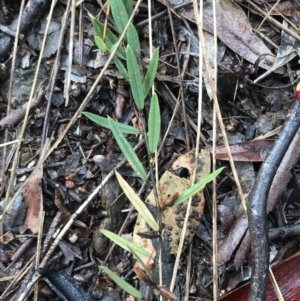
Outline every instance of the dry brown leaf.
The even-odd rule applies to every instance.
[[[259,66],[267,70],[269,69],[274,61],[274,57],[271,51],[266,46],[261,39],[252,32],[252,28],[247,17],[247,16],[240,6],[233,1],[229,0],[224,0],[216,2],[217,14],[217,34],[219,39],[231,49],[245,59],[253,64],[262,54],[270,54],[260,62]],[[204,3],[203,12],[203,28],[208,32],[213,33],[213,15],[212,2],[208,1]],[[194,10],[192,6],[189,6],[178,11],[177,13],[189,20],[195,22]],[[177,1],[179,0],[169,0],[171,7],[185,3],[188,0]],[[164,0],[159,0],[163,3],[164,3]]]
[[[164,225],[164,231],[169,237],[170,253],[173,254],[177,253],[179,241],[184,219],[186,213],[187,201],[177,206],[169,207],[179,196],[184,191],[191,186],[191,179],[182,178],[171,172],[179,168],[187,168],[192,173],[195,166],[195,162],[194,158],[195,154],[195,149],[186,154],[179,157],[173,164],[173,170],[166,171],[161,178],[158,185],[159,203],[161,209],[162,221]],[[188,227],[186,233],[185,244],[189,244],[193,238],[194,234],[200,223],[201,218],[205,202],[203,192],[200,192],[193,197],[191,209],[189,215]],[[133,241],[154,256],[155,252],[150,239],[142,238],[136,233],[150,231],[142,215],[139,214],[137,220],[134,230]],[[209,150],[205,149],[199,156],[198,161],[198,165],[196,178],[198,180],[206,176],[210,173],[210,157]],[[152,191],[147,198],[146,203],[155,207],[155,201],[153,193]]]
[[[34,233],[38,233],[40,226],[40,213],[42,209],[42,198],[41,181],[43,174],[42,167],[36,171],[25,189],[23,193],[24,200],[28,205],[27,213],[26,218],[24,224],[20,228],[20,233],[24,233],[26,229],[30,229]]]
[[[274,144],[274,140],[268,139],[262,140],[252,140],[241,143],[230,145],[231,153],[234,161],[255,162],[260,162],[264,161],[265,157],[272,148]],[[221,160],[229,160],[227,152],[225,146],[218,146],[216,149],[216,159]]]

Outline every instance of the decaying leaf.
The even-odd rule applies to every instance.
[[[42,208],[42,198],[41,181],[43,174],[43,169],[39,168],[35,173],[28,184],[23,194],[24,199],[28,206],[26,218],[24,224],[20,228],[21,233],[25,232],[26,229],[30,229],[34,233],[38,233],[40,226],[40,215]]]
[[[230,145],[230,148],[232,155],[234,161],[255,162],[263,162],[266,156],[273,146],[275,141],[271,139],[265,139],[263,140],[252,140],[242,143]],[[227,152],[225,146],[218,146],[216,149],[216,159],[221,160],[229,160]]]
[[[260,38],[256,36],[253,32],[247,16],[240,6],[233,1],[229,0],[224,0],[216,2],[217,18],[217,30],[218,38],[225,44],[235,52],[248,61],[254,64],[258,57],[264,54],[268,54],[268,56],[260,62],[259,66],[267,70],[270,68],[274,60],[273,54],[266,46]],[[213,33],[213,10],[211,1],[206,1],[203,6],[203,28],[208,32]],[[189,20],[195,21],[194,10],[192,6],[179,10],[178,13]],[[169,0],[170,6],[175,6],[187,2],[186,0],[179,1],[177,0]],[[163,4],[165,0],[160,0]]]
[[[170,253],[173,254],[177,253],[178,245],[185,215],[187,204],[186,202],[177,206],[172,206],[173,204],[181,193],[191,186],[191,179],[182,178],[174,174],[174,170],[181,168],[187,168],[191,174],[195,166],[195,149],[181,156],[174,162],[171,170],[165,172],[159,182],[158,188],[160,209],[161,208],[162,221],[164,225],[164,231],[167,232],[169,237]],[[201,218],[205,202],[203,192],[199,192],[193,197],[191,209],[189,215],[190,216],[187,229],[185,243],[189,245],[197,228],[200,223]],[[134,230],[133,239],[134,243],[137,244],[145,249],[151,254],[155,254],[151,239],[142,238],[137,234],[140,232],[146,232],[150,230],[147,225],[142,215],[139,214],[137,220]],[[199,154],[197,167],[196,181],[206,176],[210,173],[210,157],[209,150],[206,149]],[[146,200],[147,204],[155,207],[155,201],[153,193],[151,191]]]
[[[43,166],[36,170],[33,175],[28,184],[24,190],[23,194],[24,200],[28,205],[26,217],[24,224],[20,228],[20,232],[23,233],[29,228],[33,233],[38,233],[40,226],[40,219],[43,208],[43,203],[42,194],[41,183],[43,176]],[[48,148],[50,144],[50,139],[47,139],[41,151],[40,155],[40,159],[43,157]]]

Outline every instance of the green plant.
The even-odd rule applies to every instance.
[[[141,54],[139,38],[136,30],[131,23],[126,34],[126,48],[122,45],[117,49],[114,61],[121,75],[129,82],[133,99],[137,110],[141,113],[139,117],[143,120],[142,112],[145,106],[145,101],[149,94],[152,86],[154,82],[157,71],[159,59],[159,48],[155,49],[144,78],[140,70],[139,59]],[[130,164],[132,168],[141,179],[147,180],[147,173],[142,163],[124,135],[125,134],[138,134],[141,132],[132,126],[122,124],[109,117],[105,118],[88,112],[82,112],[86,117],[103,127],[110,129],[124,156]],[[153,92],[150,102],[148,121],[147,125],[143,127],[143,132],[148,150],[149,154],[155,153],[159,142],[161,123],[160,110],[158,96]],[[149,210],[144,203],[136,194],[130,186],[117,171],[116,174],[117,179],[125,194],[134,207],[143,217],[148,225],[155,231],[161,232],[161,225],[158,224]],[[132,0],[110,0],[112,16],[119,34],[123,32],[132,12]],[[100,50],[104,52],[112,52],[115,48],[119,38],[109,29],[105,30],[105,25],[96,19],[92,19],[92,23],[96,32],[95,43]],[[143,249],[126,240],[118,235],[107,230],[99,230],[115,243],[130,252],[131,252],[147,275],[150,275],[150,270],[149,272],[141,259],[150,258],[150,254]],[[175,201],[174,205],[178,205],[204,188],[206,184],[213,180],[223,169],[221,168],[203,179],[188,189]],[[122,279],[111,271],[106,267],[102,267],[105,272],[124,290],[136,297],[141,298],[138,292]],[[152,173],[152,180],[154,184],[153,171]],[[152,167],[150,163],[150,171],[152,171]],[[159,212],[159,205],[157,209]]]

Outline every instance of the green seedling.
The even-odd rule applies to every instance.
[[[192,186],[184,191],[180,196],[173,204],[173,206],[179,205],[194,195],[198,192],[204,189],[206,185],[214,179],[223,171],[224,167],[222,167],[212,173],[208,175]]]
[[[116,244],[128,251],[134,250],[135,254],[142,258],[149,258],[151,257],[149,253],[144,249],[127,240],[116,234],[108,230],[103,229],[99,231],[103,234]],[[131,250],[129,248],[128,246],[130,246]]]
[[[82,114],[84,115],[92,121],[103,127],[110,129],[111,129],[108,119],[98,115],[88,112],[83,112]],[[133,134],[135,135],[140,133],[141,132],[137,129],[131,126],[117,122],[115,122],[116,125],[122,133],[127,134]]]
[[[137,212],[141,214],[147,223],[154,231],[158,231],[159,227],[153,216],[145,204],[138,196],[131,187],[117,171],[115,173],[118,181],[123,191],[129,200],[135,208]]]

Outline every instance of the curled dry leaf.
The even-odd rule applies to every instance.
[[[181,156],[174,162],[171,170],[164,173],[159,182],[158,186],[159,202],[161,209],[162,221],[164,225],[164,231],[170,233],[169,236],[170,253],[173,254],[177,253],[180,236],[186,212],[187,203],[186,202],[177,206],[172,206],[172,199],[173,203],[181,193],[191,186],[191,180],[189,179],[179,177],[172,172],[179,168],[187,168],[191,174],[195,166],[195,149]],[[201,218],[205,202],[203,193],[202,191],[193,196],[191,209],[189,213],[190,218],[189,218],[185,241],[186,244],[190,243],[197,228],[200,223]],[[139,214],[137,220],[134,230],[133,239],[134,243],[145,249],[151,254],[155,254],[151,239],[142,238],[137,234],[140,232],[146,232],[150,230],[141,214]],[[210,157],[209,150],[206,149],[199,154],[197,167],[196,181],[206,176],[210,173]],[[152,191],[146,199],[146,203],[154,207],[155,207],[155,201],[153,193]]]

